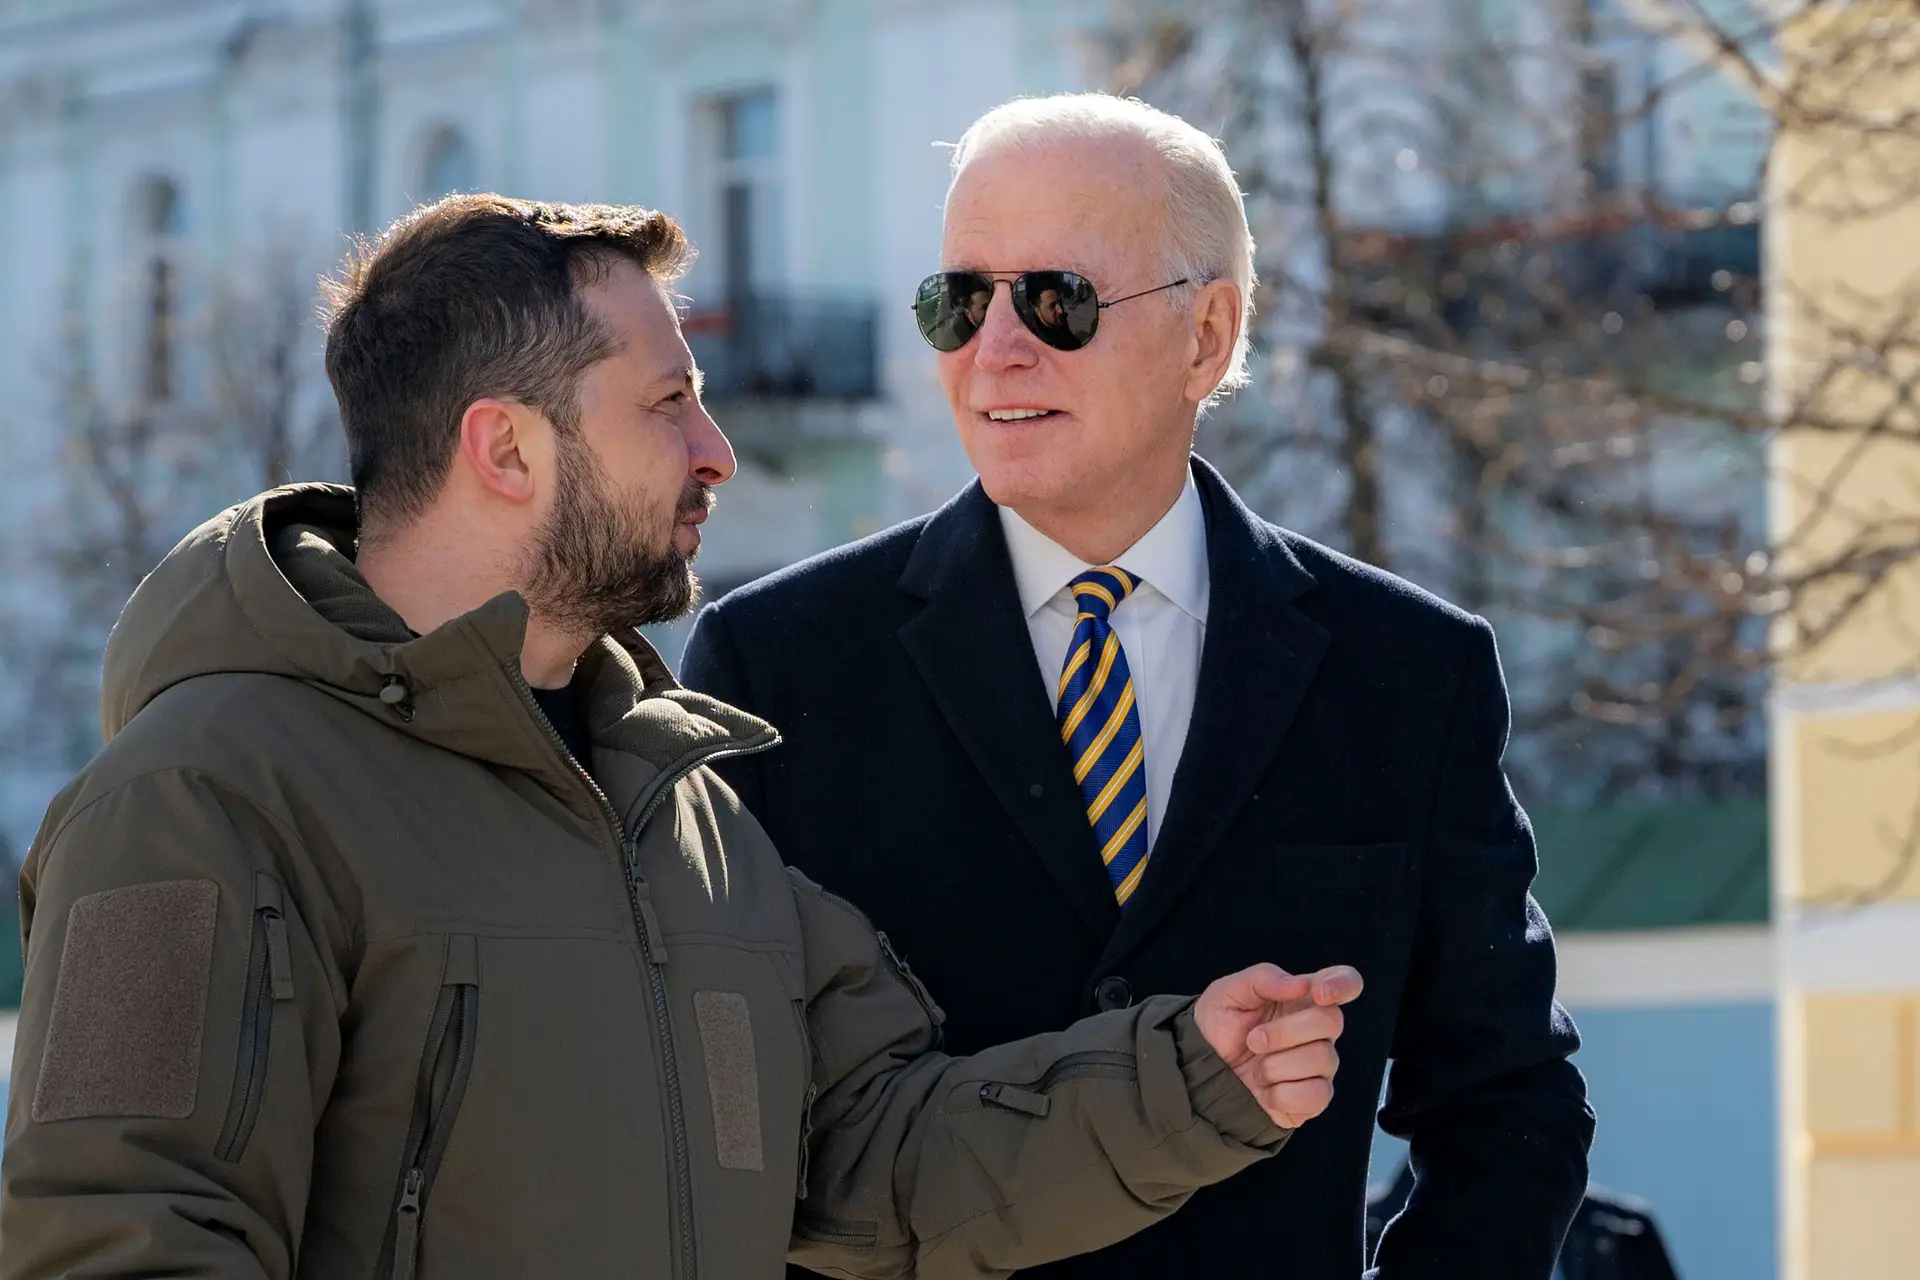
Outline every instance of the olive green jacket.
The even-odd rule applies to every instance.
[[[103,705],[108,746],[53,803],[21,875],[27,965],[0,1189],[0,1276],[627,1277],[775,1278],[788,1258],[836,1275],[990,1276],[1108,1244],[1175,1210],[1192,1191],[1261,1159],[1285,1139],[1198,1033],[1188,1002],[1163,998],[965,1059],[940,1053],[940,1010],[858,911],[792,872],[706,763],[776,745],[771,726],[678,685],[637,633],[596,643],[576,678],[590,683],[591,773],[572,759],[518,670],[527,611],[511,593],[416,638],[354,570],[351,491],[298,485],[245,502],[193,532],[136,591],[108,644]]]

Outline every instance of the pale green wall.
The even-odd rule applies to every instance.
[[[812,135],[789,161],[810,167],[812,247],[799,282],[830,289],[867,290],[875,286],[877,226],[874,120],[881,105],[875,100],[874,85],[871,0],[825,0],[809,30],[807,72],[812,78]]]
[[[222,246],[233,245],[237,219],[237,174],[235,158],[237,127],[235,104],[236,90],[230,70],[217,80],[215,110],[209,114],[211,169],[209,189],[199,203],[205,214],[199,220],[207,238],[202,242],[210,253],[220,253]]]
[[[0,362],[0,380],[5,380],[9,375],[24,376],[26,368],[15,333],[15,317],[22,301],[17,292],[22,274],[16,266],[16,255],[22,247],[15,234],[14,210],[18,141],[0,133],[0,350],[8,353]],[[12,416],[8,409],[0,407],[0,439],[4,439],[9,428],[22,425],[3,420]]]
[[[516,4],[504,5],[505,21],[495,44],[501,66],[499,89],[499,102],[502,115],[501,133],[501,170],[504,189],[516,195],[523,194],[525,176],[524,149],[525,84],[528,72],[525,51],[526,40],[520,20],[520,7]]]
[[[662,184],[660,142],[665,112],[655,64],[646,36],[640,27],[628,20],[615,27],[608,42],[603,93],[607,116],[604,134],[606,187],[610,201],[656,205]]]
[[[69,118],[62,126],[62,165],[66,207],[71,213],[65,221],[67,248],[65,295],[61,301],[62,314],[58,319],[63,345],[70,336],[79,340],[65,350],[67,358],[79,361],[79,372],[94,369],[97,355],[87,337],[71,334],[69,327],[78,319],[95,315],[93,252],[95,224],[100,214],[95,202],[94,148],[89,120],[83,115]]]

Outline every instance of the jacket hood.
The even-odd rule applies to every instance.
[[[561,765],[521,678],[519,660],[528,619],[526,601],[516,592],[504,593],[420,637],[368,585],[353,562],[357,533],[354,492],[343,485],[301,484],[274,489],[227,510],[190,533],[135,590],[108,639],[102,683],[102,734],[109,741],[150,702],[180,682],[213,674],[264,674],[299,680],[411,736],[490,762],[538,772]],[[590,682],[589,721],[593,738],[665,765],[692,752],[725,745],[751,747],[776,740],[771,726],[724,704],[681,688],[653,647],[635,630],[597,641],[582,658],[581,674]]]

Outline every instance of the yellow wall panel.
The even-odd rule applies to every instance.
[[[1804,1040],[1808,1055],[1804,1075],[1804,1120],[1815,1142],[1837,1135],[1897,1136],[1907,1129],[1911,1119],[1907,1106],[1911,1082],[1904,1078],[1902,1042],[1904,1000],[1896,996],[1856,996],[1822,995],[1804,997],[1802,1011]]]
[[[1920,859],[1908,856],[1920,808],[1920,710],[1846,713],[1799,713],[1787,719],[1798,776],[1795,866],[1782,882],[1805,902],[1920,900]]]
[[[1920,130],[1859,128],[1862,111],[1899,120],[1920,108],[1920,31],[1912,0],[1850,0],[1808,7],[1779,34],[1780,81],[1793,98],[1769,163],[1766,224],[1769,402],[1781,421],[1817,421],[1834,430],[1791,432],[1775,446],[1769,499],[1775,540],[1785,544],[1777,568],[1787,577],[1859,549],[1862,532],[1902,520],[1920,514],[1920,448],[1879,438],[1869,447],[1841,428],[1915,433],[1916,369],[1912,302],[1920,285],[1920,206],[1909,187],[1920,168]],[[1783,1001],[1780,1040],[1784,1268],[1789,1280],[1920,1280],[1920,993],[1804,993]],[[1920,875],[1903,866],[1901,844],[1914,825],[1920,780],[1920,711],[1789,712],[1773,718],[1776,887],[1787,901],[1920,899]],[[1795,629],[1827,623],[1867,575],[1809,592],[1796,602],[1796,618],[1778,629],[1781,685],[1845,685],[1908,673],[1920,662],[1920,574],[1910,569],[1871,579],[1875,587],[1832,637],[1801,653],[1786,645]]]
[[[1816,1161],[1809,1180],[1810,1223],[1805,1280],[1913,1280],[1920,1271],[1920,1156],[1902,1158],[1888,1157],[1833,1158]]]

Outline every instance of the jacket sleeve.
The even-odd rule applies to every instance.
[[[23,869],[21,880],[25,973],[0,1180],[0,1277],[143,1275],[282,1278],[293,1276],[311,1176],[316,1119],[328,1094],[339,1055],[338,1007],[345,981],[311,934],[285,867],[292,837],[256,805],[203,775],[174,769],[138,777],[80,805],[58,800]]]
[[[1392,1046],[1393,1065],[1380,1124],[1408,1142],[1415,1184],[1404,1210],[1386,1229],[1375,1258],[1377,1280],[1471,1275],[1492,1280],[1538,1280],[1552,1272],[1565,1232],[1584,1191],[1594,1122],[1581,1077],[1568,1058],[1580,1044],[1571,1019],[1555,1001],[1555,958],[1550,929],[1528,890],[1537,867],[1531,832],[1500,767],[1508,730],[1508,704],[1491,627],[1480,621],[1470,636],[1434,801],[1414,955]]]
[[[720,603],[713,602],[700,609],[681,658],[679,678],[684,685],[754,715],[765,715],[756,700]],[[763,819],[765,753],[759,753],[713,762],[710,766],[732,787],[746,808]]]
[[[938,1051],[941,1014],[922,986],[857,910],[791,871],[803,929],[815,1087],[806,1193],[796,1215],[791,1260],[833,1276],[872,1278],[914,1276],[921,1280],[996,1276],[1109,1245],[1172,1213],[1199,1187],[1224,1179],[1278,1149],[1286,1138],[1199,1033],[1188,998],[1164,997],[1079,1022],[1067,1029],[956,1059]]]

